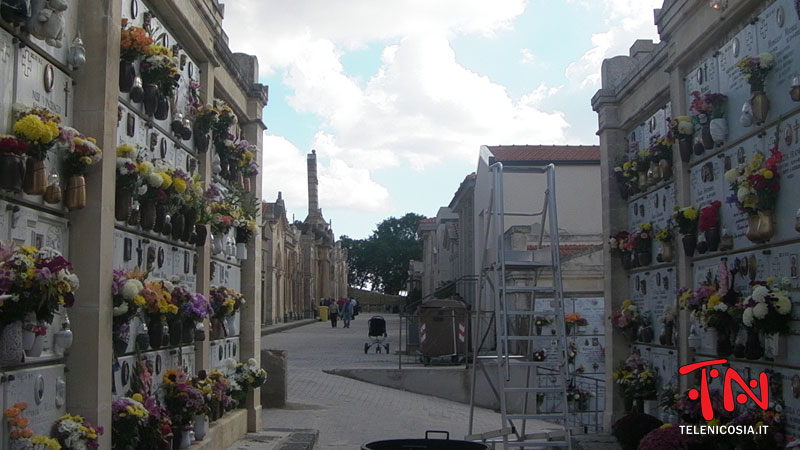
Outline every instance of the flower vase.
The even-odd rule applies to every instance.
[[[747,337],[745,345],[744,354],[745,358],[749,360],[756,360],[761,358],[764,352],[762,348],[758,331],[752,328],[747,328]]]
[[[729,356],[733,353],[733,346],[731,342],[730,330],[726,329],[717,329],[716,340],[716,352],[719,357],[725,358]]]
[[[152,116],[155,112],[158,106],[158,86],[155,84],[149,83],[144,85],[144,90],[143,103],[146,115]]]
[[[707,243],[708,251],[717,251],[719,247],[720,241],[720,231],[718,227],[713,227],[704,231],[704,235],[706,243]]]
[[[193,343],[195,339],[195,323],[193,319],[183,318],[182,331],[180,341],[181,345],[188,345]]]
[[[541,336],[543,330],[541,329],[544,328],[540,325],[535,325],[535,331],[537,336]]]
[[[794,102],[800,102],[800,75],[796,75],[792,80],[792,85],[790,89],[790,96]]]
[[[40,357],[43,350],[44,336],[36,335],[34,339],[33,343],[30,349],[26,351],[26,357]]]
[[[195,231],[196,237],[194,243],[196,247],[203,247],[206,243],[208,234],[208,230],[207,226],[203,224],[204,225],[195,225]]]
[[[25,169],[22,189],[24,193],[31,195],[43,195],[47,187],[46,178],[46,168],[44,160],[37,159],[32,157],[27,157],[25,164]]]
[[[678,141],[679,145],[679,149],[680,157],[682,162],[686,163],[690,162],[691,155],[692,151],[692,142],[690,137],[680,137]]]
[[[682,237],[683,248],[685,256],[692,257],[694,254],[697,243],[697,234],[687,234]]]
[[[212,318],[210,322],[211,323],[211,327],[209,331],[209,340],[215,340],[220,339],[225,337],[224,332],[223,319]]]
[[[212,253],[217,254],[224,252],[225,248],[225,235],[221,233],[213,234],[212,249]]]
[[[647,189],[648,185],[647,175],[647,171],[641,171],[637,173],[639,174],[637,179],[638,187],[640,191],[644,191]]]
[[[715,146],[720,147],[723,145],[728,133],[728,128],[726,119],[722,118],[715,118],[710,121],[709,127],[709,131],[712,139]]]
[[[183,333],[183,321],[182,316],[178,314],[175,314],[170,316],[168,320],[169,334],[169,345],[173,346],[177,346],[181,344]]]
[[[243,182],[243,190],[248,193],[251,193],[252,189],[252,182],[251,177],[244,177]]]
[[[22,332],[22,341],[23,349],[27,352],[32,348],[36,336],[35,332],[31,329],[29,330],[28,328],[36,325],[36,315],[33,311],[28,313],[26,313],[23,319]]]
[[[662,243],[661,256],[661,262],[669,263],[673,261],[673,245],[671,241],[667,241]]]
[[[666,346],[674,346],[673,340],[674,326],[674,322],[665,322],[661,333],[659,337],[659,344]]]
[[[755,215],[748,215],[748,226],[746,236],[750,241],[756,243],[760,243],[759,222],[759,217],[756,213]]]
[[[626,252],[622,252],[621,261],[624,270],[630,270],[632,267],[632,256],[630,253]]]
[[[198,218],[198,213],[197,209],[193,208],[188,208],[184,210],[183,215],[184,224],[183,227],[183,233],[179,240],[186,242],[191,242],[191,238],[193,233],[195,229],[195,225]]]
[[[172,227],[171,234],[173,240],[178,240],[182,238],[184,233],[185,219],[183,213],[175,213],[171,218],[171,223]]]
[[[770,102],[765,92],[761,91],[752,91],[750,98],[750,102],[752,109],[752,113],[757,125],[765,121],[770,109]]]
[[[0,365],[7,365],[18,364],[24,362],[25,353],[23,348],[22,337],[22,321],[16,321],[7,324],[0,328]]]
[[[236,258],[240,260],[246,260],[248,255],[247,250],[247,244],[243,243],[237,243],[236,246]]]
[[[194,331],[194,341],[197,342],[202,342],[206,340],[206,336],[204,323],[202,322],[196,322],[193,329]]]
[[[208,150],[210,141],[210,135],[207,133],[200,133],[196,128],[194,131],[194,143],[197,153],[204,153]]]
[[[151,200],[144,200],[140,205],[140,225],[143,230],[148,231],[152,230],[155,226],[156,210],[156,206],[155,201]]]
[[[238,329],[235,318],[236,318],[235,314],[225,317],[225,328],[227,336],[234,336],[238,335]]]
[[[86,195],[86,184],[84,176],[79,174],[74,174],[69,177],[65,198],[65,206],[70,210],[76,210],[84,208],[87,204]]]
[[[150,341],[149,330],[146,325],[142,324],[140,329],[136,336],[135,343],[136,350],[141,352],[147,350],[150,346]]]
[[[661,181],[663,177],[662,171],[658,161],[651,161],[650,166],[648,173],[649,177],[653,180],[651,184],[655,184]]]
[[[155,119],[160,120],[166,120],[169,115],[169,102],[167,97],[159,95],[157,99],[156,109],[153,115]]]
[[[147,326],[148,330],[149,344],[152,349],[156,350],[161,348],[164,342],[165,335],[164,330],[164,324],[160,316],[157,315],[150,318]]]
[[[773,236],[775,231],[773,224],[774,220],[773,212],[768,210],[763,211],[759,209],[758,214],[758,233],[760,242],[766,242],[770,240]]]
[[[648,251],[644,252],[638,252],[637,254],[637,258],[640,266],[642,267],[650,265],[652,261],[652,253]]]
[[[701,140],[696,140],[693,145],[693,153],[697,156],[701,156],[705,151],[705,147]]]
[[[181,436],[181,440],[179,446],[180,449],[184,449],[187,448],[192,445],[193,439],[193,435],[192,431],[188,429],[184,429]]]
[[[158,202],[155,206],[155,221],[152,230],[157,233],[161,233],[164,227],[166,219],[167,213],[166,206]]]
[[[711,133],[710,126],[710,122],[707,122],[702,125],[701,130],[701,141],[705,151],[706,150],[713,149],[715,144]]]
[[[208,419],[206,415],[196,415],[194,418],[194,436],[196,441],[202,441],[206,435],[208,430]]]
[[[5,190],[17,193],[22,190],[23,181],[25,178],[25,164],[22,157],[9,154],[0,154],[0,190]]]
[[[126,222],[130,216],[132,205],[133,192],[132,187],[118,184],[115,189],[115,218],[117,221]]]
[[[134,66],[132,62],[128,61],[121,60],[119,66],[119,88],[120,92],[125,93],[129,93],[133,87],[134,81],[136,74]]]
[[[672,178],[672,170],[671,161],[667,159],[661,159],[658,163],[660,174],[662,180],[668,180]]]
[[[130,91],[129,96],[130,100],[135,103],[140,103],[143,101],[144,93],[144,89],[143,89],[141,77],[135,75],[133,85]]]
[[[638,341],[646,343],[652,342],[654,337],[654,332],[651,326],[647,325],[640,327],[637,334]]]

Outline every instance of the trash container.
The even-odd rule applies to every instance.
[[[328,314],[329,310],[328,306],[319,306],[319,312],[320,320],[324,322],[329,320]]]
[[[423,450],[487,450],[490,448],[487,444],[467,441],[449,439],[449,432],[426,431],[426,439],[404,439],[377,441],[365,444],[361,450],[404,450],[408,449]],[[447,439],[428,439],[429,433],[441,433],[446,434]]]
[[[453,363],[457,363],[460,357],[465,355],[466,351],[467,329],[467,309],[465,304],[459,300],[438,299],[422,303],[419,309],[420,322],[419,326],[420,350],[424,362],[428,363],[432,357],[450,357]]]

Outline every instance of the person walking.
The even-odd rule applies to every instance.
[[[331,300],[329,304],[329,315],[331,323],[332,328],[336,328],[337,326],[337,322],[339,313],[337,304],[333,301]]]
[[[341,314],[344,325],[344,328],[350,328],[350,322],[353,317],[353,305],[349,299],[345,299],[342,305],[341,310]]]

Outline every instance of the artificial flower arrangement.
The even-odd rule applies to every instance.
[[[43,108],[28,108],[23,105],[15,104],[13,108],[15,112],[16,120],[13,126],[14,133],[18,138],[26,143],[28,147],[26,152],[28,156],[36,160],[42,161],[47,157],[47,153],[51,150],[55,141],[60,136],[60,129],[61,117]]]
[[[792,305],[788,290],[791,285],[789,280],[778,281],[774,278],[770,278],[765,281],[757,281],[751,282],[752,292],[744,301],[743,306],[742,322],[746,327],[770,334],[788,334],[790,325]]]
[[[634,338],[641,322],[641,318],[637,306],[633,304],[630,299],[624,299],[620,308],[612,313],[611,321],[613,327],[619,329],[631,342]]]
[[[167,280],[151,280],[143,282],[144,286],[140,294],[146,301],[142,306],[142,311],[151,319],[155,319],[164,320],[167,315],[176,315],[179,310],[172,297],[172,292],[175,286]]]
[[[226,234],[241,221],[242,217],[241,209],[232,200],[229,194],[225,193],[215,184],[211,183],[206,191],[205,196],[209,203],[210,220],[211,230],[214,235],[222,234]]]
[[[650,139],[649,149],[651,160],[658,163],[663,160],[665,160],[671,163],[672,161],[673,146],[674,140],[670,135],[663,136],[659,135],[653,135]],[[671,171],[668,173],[663,173],[662,177],[666,179],[671,175]]]
[[[149,411],[142,405],[143,398],[141,394],[136,393],[129,397],[121,397],[112,402],[112,449],[117,450],[133,450],[146,447],[141,446],[141,438],[144,431],[144,428],[148,426],[150,417]]]
[[[569,326],[584,326],[588,325],[588,320],[577,313],[571,314],[565,314],[565,323]]]
[[[172,423],[174,432],[176,429],[182,431],[191,424],[192,420],[195,416],[204,414],[205,410],[205,406],[204,397],[202,391],[193,386],[190,379],[186,373],[179,369],[168,369],[163,376],[163,382],[159,388],[164,407],[165,407]]]
[[[627,254],[629,255],[633,250],[633,242],[630,237],[630,233],[626,231],[621,231],[609,237],[609,243],[610,249],[612,253],[620,253],[623,258]]]
[[[688,116],[677,116],[669,121],[670,131],[673,137],[679,140],[684,139],[692,139],[694,132],[694,126],[692,117]]]
[[[127,322],[138,313],[141,307],[145,305],[146,301],[142,293],[144,290],[144,281],[148,274],[139,270],[130,271],[126,271],[122,269],[117,269],[113,270],[112,283],[113,317],[114,326],[119,325]]]
[[[613,372],[613,378],[620,388],[624,397],[631,399],[650,399],[655,398],[657,391],[657,375],[650,362],[646,361],[638,353],[632,353],[620,366],[618,370]]]
[[[258,388],[266,382],[267,378],[267,372],[259,366],[257,361],[252,357],[245,363],[237,362],[231,359],[226,360],[226,364],[231,372],[229,376],[230,384],[229,392],[230,396],[238,405],[242,405],[249,390]]]
[[[567,387],[567,398],[569,402],[573,402],[577,407],[577,411],[584,411],[588,409],[590,399],[595,396],[591,391],[578,387],[574,383],[570,383]]]
[[[542,362],[540,361],[545,361],[547,356],[547,350],[543,348],[534,352],[532,357],[533,361]]]
[[[66,151],[63,158],[65,170],[68,176],[77,175],[85,175],[88,167],[99,162],[102,158],[102,150],[97,146],[94,138],[85,136],[72,127],[63,127],[58,138],[60,146]]]
[[[708,122],[709,120],[723,117],[725,112],[725,107],[727,100],[727,96],[719,93],[708,93],[702,94],[698,91],[692,91],[693,100],[690,105],[690,110],[693,114],[696,121],[702,125]]]
[[[212,124],[211,128],[214,147],[218,152],[225,152],[227,147],[231,145],[236,138],[231,132],[231,127],[237,123],[238,119],[231,107],[221,100],[215,99],[213,103],[213,109],[218,112],[217,118]],[[222,154],[219,158],[223,159]]]
[[[205,296],[199,293],[192,293],[187,300],[180,305],[179,310],[181,316],[196,323],[202,323],[205,319],[210,317],[212,309],[210,302]]]
[[[775,58],[770,52],[764,52],[755,57],[750,56],[746,56],[739,61],[737,65],[745,80],[751,87],[751,92],[760,91],[764,91],[766,77],[775,66]]]
[[[721,201],[715,200],[708,205],[700,209],[697,230],[699,232],[706,232],[714,228],[718,228],[720,223],[720,217],[719,210],[721,205]]]
[[[224,286],[216,286],[212,285],[210,289],[210,301],[212,309],[212,318],[218,319],[222,319],[226,317],[232,317],[242,306],[246,301],[243,295],[235,290]]]
[[[634,238],[634,251],[638,254],[650,254],[652,246],[652,224],[648,222],[639,225],[639,229],[633,234]]]
[[[241,216],[236,226],[236,234],[235,238],[237,244],[243,243],[246,244],[252,239],[255,232],[256,226],[255,220],[260,206],[260,200],[255,196],[238,189],[231,189],[229,192],[234,202],[238,205]]]
[[[741,211],[746,212],[750,217],[762,212],[769,212],[774,211],[780,189],[779,174],[777,165],[783,158],[776,142],[770,150],[770,155],[767,159],[762,152],[756,152],[749,161],[727,171],[724,176],[726,181],[730,184],[734,194],[727,201],[735,204]]]
[[[118,189],[122,188],[127,189],[132,192],[136,189],[141,175],[138,162],[138,151],[135,147],[128,144],[122,144],[117,147],[116,154],[116,185]]]
[[[10,296],[4,301],[0,301],[0,325],[22,320],[29,313],[35,313],[37,321],[48,323],[52,322],[56,310],[62,307],[71,307],[75,300],[74,294],[79,286],[79,279],[72,271],[72,264],[55,250],[50,248],[39,249],[29,246],[16,246],[12,243],[0,243],[0,296]]]
[[[201,391],[204,397],[204,403],[203,414],[206,414],[213,421],[221,417],[224,411],[230,407],[232,401],[228,395],[229,389],[229,382],[225,374],[218,370],[213,370],[209,372],[202,370],[192,380],[192,385]]]
[[[153,44],[148,47],[147,55],[141,63],[140,66],[141,77],[144,84],[153,84],[158,86],[158,92],[164,97],[170,97],[178,86],[178,82],[181,76],[178,67],[178,62],[173,56],[171,49],[157,44]]]
[[[574,364],[578,353],[578,347],[577,342],[573,341],[568,342],[567,355],[567,359],[569,364]]]
[[[121,30],[120,57],[123,61],[132,62],[148,54],[150,47],[153,43],[153,40],[144,28],[128,25],[128,18],[123,18],[121,24]]]
[[[697,230],[698,216],[698,211],[692,206],[683,207],[675,206],[674,211],[672,215],[672,219],[681,234],[685,235],[696,234]]]
[[[53,427],[53,434],[62,446],[67,449],[80,449],[95,450],[99,448],[98,437],[103,434],[103,427],[99,426],[93,426],[81,416],[77,415],[65,414],[56,421]]]
[[[33,430],[28,427],[30,419],[23,417],[22,413],[27,409],[28,405],[26,402],[16,402],[12,407],[5,410],[4,414],[10,427],[9,436],[11,440],[23,440],[30,439],[34,434]]]
[[[623,200],[627,200],[629,196],[638,193],[639,189],[637,183],[637,162],[625,160],[619,164],[614,168],[614,173],[618,186],[620,194]]]

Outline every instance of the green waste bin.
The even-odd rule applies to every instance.
[[[320,320],[324,322],[328,320],[329,319],[328,314],[329,310],[328,306],[319,306],[319,312]]]
[[[445,299],[437,299],[422,303],[419,308],[419,315],[420,319],[419,332],[420,351],[424,363],[429,363],[432,357],[450,357],[453,363],[457,363],[461,357],[466,354],[467,324],[467,312],[466,305],[461,301]]]

